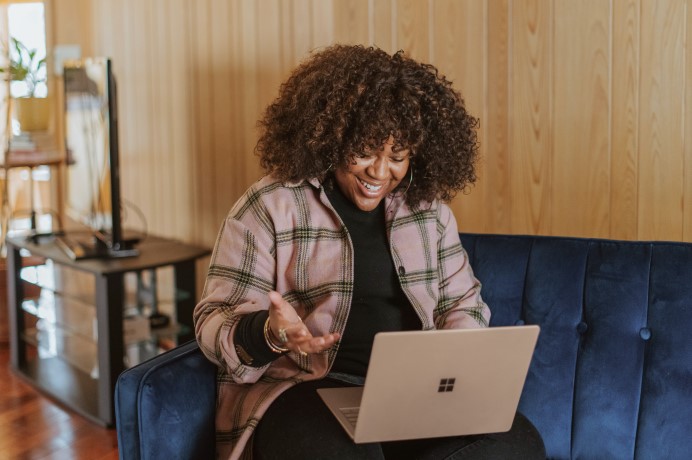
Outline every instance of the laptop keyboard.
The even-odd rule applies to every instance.
[[[355,427],[357,420],[359,412],[359,407],[342,407],[344,408],[339,408],[339,409],[348,421],[349,423]]]

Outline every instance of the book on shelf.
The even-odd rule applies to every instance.
[[[63,155],[57,146],[55,138],[49,133],[35,133],[22,132],[22,133],[13,135],[9,144],[9,150],[7,153],[7,164],[9,167],[18,166],[28,166],[44,164],[52,164],[57,163],[62,159]]]
[[[37,145],[33,138],[31,134],[23,132],[23,133],[13,135],[10,141],[10,152],[27,151],[33,151],[37,150]]]

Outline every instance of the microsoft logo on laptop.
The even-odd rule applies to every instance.
[[[456,378],[442,378],[440,381],[439,387],[438,388],[438,392],[449,392],[453,391],[455,383]]]

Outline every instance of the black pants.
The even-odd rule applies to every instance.
[[[316,388],[345,386],[343,382],[324,379],[317,381],[299,384],[283,393],[270,407],[260,422],[255,432],[253,444],[253,458],[258,460],[295,459],[327,459],[331,460],[348,459],[414,459],[419,460],[466,459],[545,459],[545,449],[540,435],[532,424],[522,415],[517,413],[510,431],[503,433],[362,444],[354,444],[316,393]]]

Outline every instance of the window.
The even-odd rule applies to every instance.
[[[9,36],[15,38],[25,45],[30,50],[36,50],[36,61],[46,57],[46,44],[45,25],[44,6],[42,2],[23,2],[21,3],[11,3],[8,5],[7,14]],[[12,97],[21,97],[27,95],[27,86],[25,82],[15,81],[11,83],[10,89]],[[47,69],[44,65],[38,76],[44,81],[36,86],[35,97],[47,97],[47,86],[45,82]],[[10,45],[10,51],[16,59],[17,51]]]

